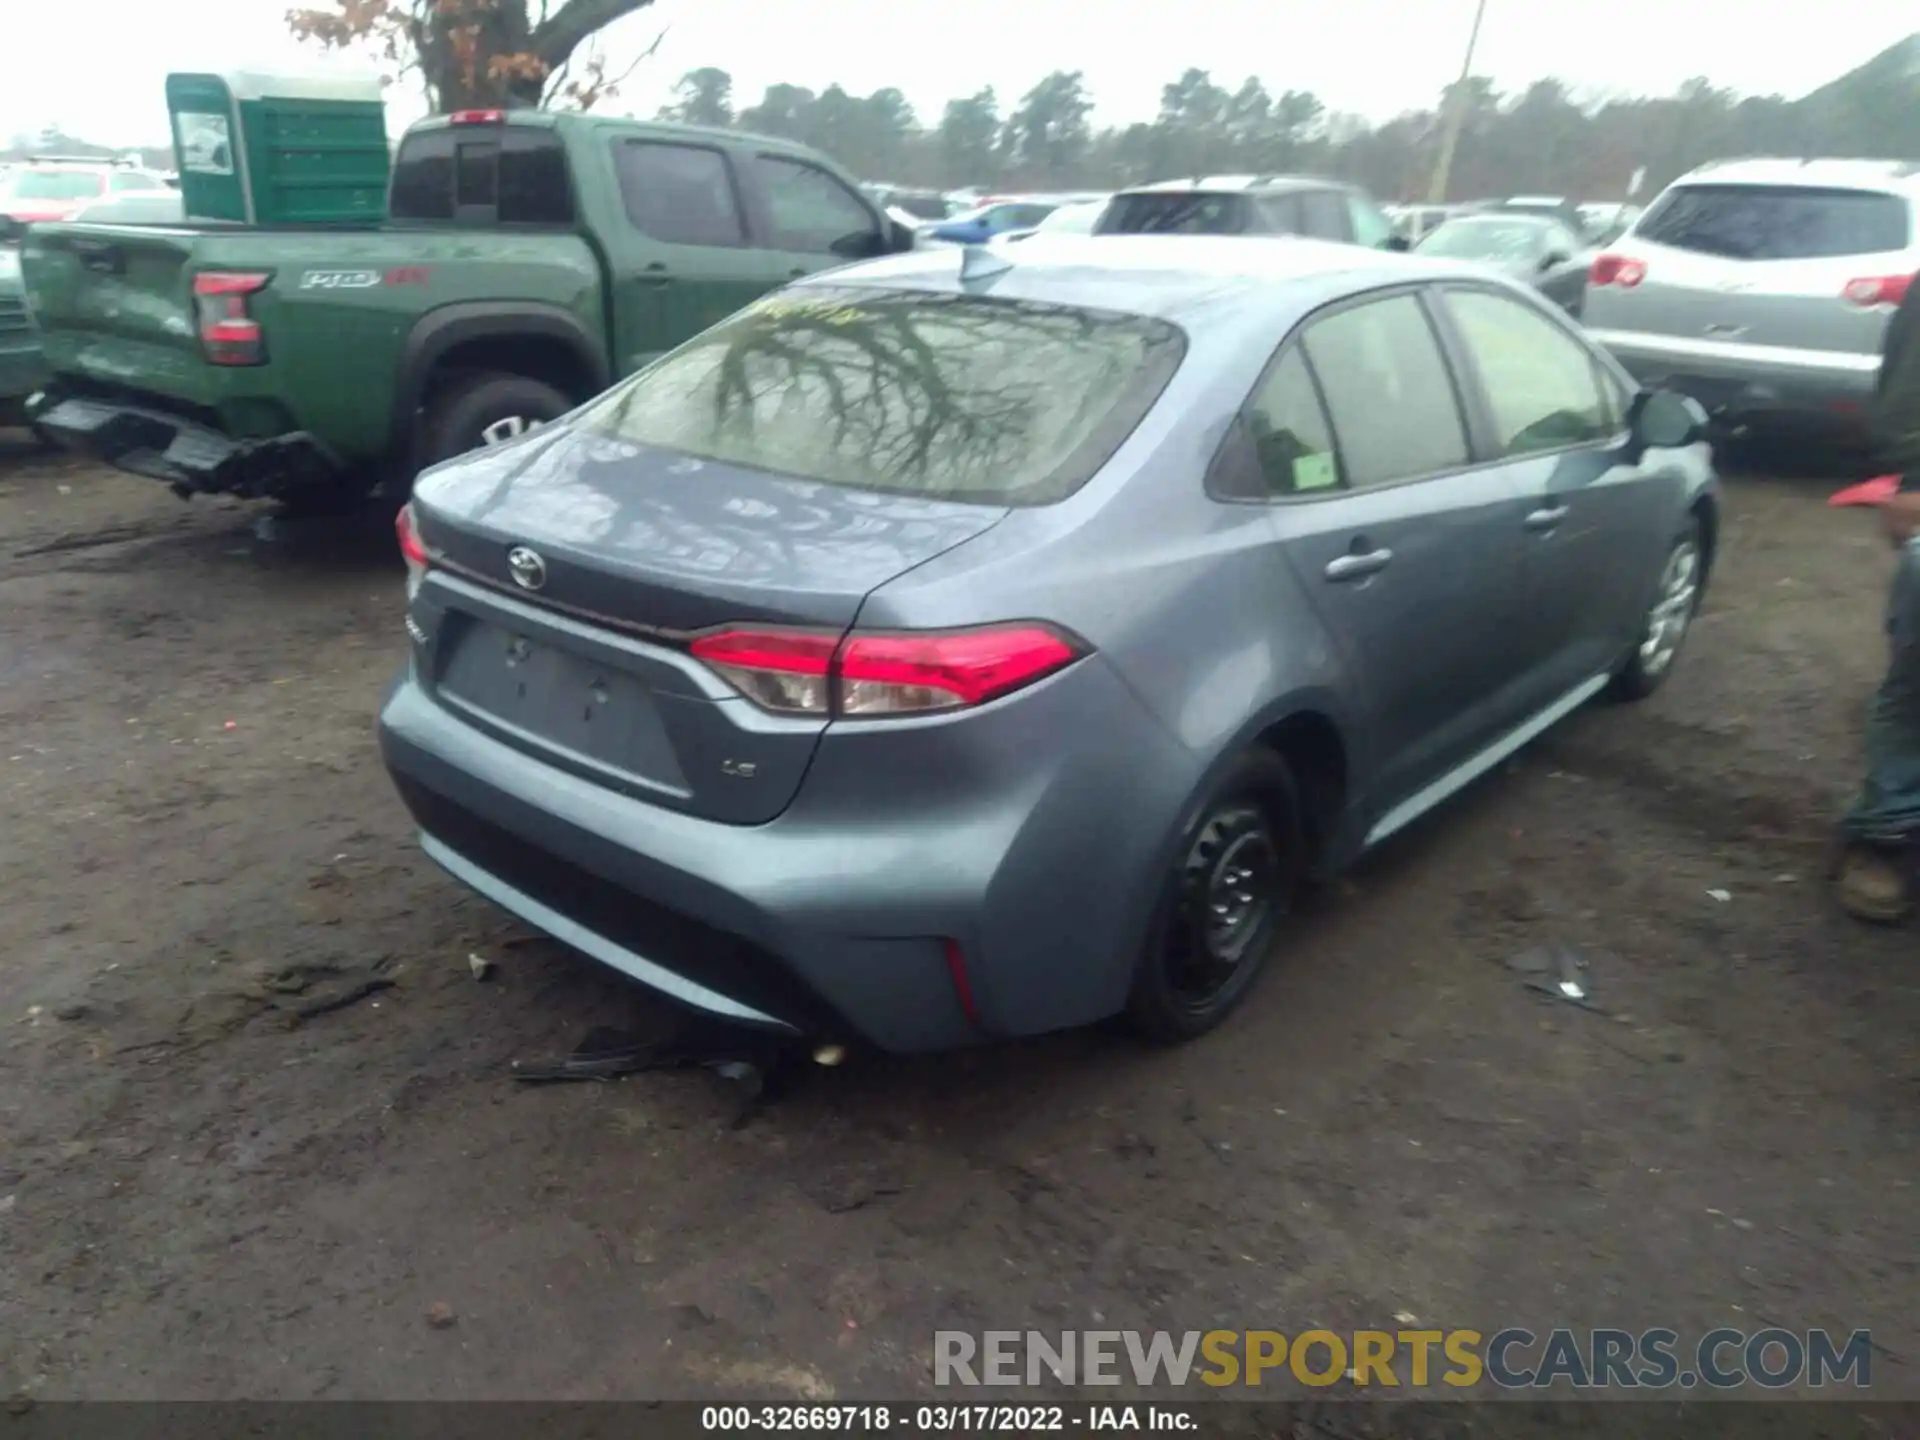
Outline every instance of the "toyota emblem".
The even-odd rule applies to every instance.
[[[532,549],[524,546],[515,546],[509,549],[507,556],[507,566],[514,582],[527,591],[539,591],[545,586],[547,579],[547,567],[542,557]]]

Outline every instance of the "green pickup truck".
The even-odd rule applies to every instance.
[[[409,129],[394,156],[386,220],[375,228],[259,228],[217,223],[159,228],[52,222],[31,229],[21,258],[50,373],[31,418],[57,441],[190,494],[215,493],[278,499],[294,510],[356,504],[378,490],[397,500],[424,466],[552,420],[766,292],[806,273],[913,246],[912,234],[889,219],[833,164],[800,146],[735,132],[540,112],[484,110],[432,118]]]

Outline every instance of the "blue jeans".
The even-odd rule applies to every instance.
[[[1902,549],[1886,612],[1891,654],[1888,671],[1872,701],[1866,731],[1867,776],[1857,799],[1840,824],[1847,838],[1873,844],[1903,845],[1920,837],[1920,540],[1918,536]]]

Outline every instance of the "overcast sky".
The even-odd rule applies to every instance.
[[[768,83],[784,81],[819,89],[837,81],[855,94],[897,85],[931,124],[946,99],[992,84],[1006,103],[1054,69],[1082,69],[1103,124],[1152,117],[1162,84],[1195,65],[1231,87],[1253,72],[1272,90],[1311,89],[1331,107],[1377,120],[1430,103],[1459,70],[1474,0],[1343,0],[1333,5],[1295,0],[1197,0],[1167,5],[1103,6],[1080,0],[829,0],[658,0],[607,33],[610,58],[632,57],[666,29],[663,44],[608,109],[651,116],[686,70],[711,65],[733,74],[738,105],[755,101]],[[1564,0],[1490,0],[1474,69],[1506,90],[1554,74],[1584,93],[1666,93],[1695,73],[1740,92],[1799,95],[1870,57],[1920,26],[1912,0],[1830,0],[1805,12],[1783,7],[1772,20],[1751,0],[1615,0],[1576,6]],[[312,68],[315,59],[284,30],[284,0],[198,0],[173,6],[118,0],[11,0],[3,23],[0,135],[35,131],[46,123],[105,144],[166,143],[162,77],[173,69]],[[391,119],[403,125],[421,108],[412,91],[396,95]]]

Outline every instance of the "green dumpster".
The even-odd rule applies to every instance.
[[[167,76],[165,88],[186,218],[260,225],[366,224],[383,218],[390,157],[379,78],[354,75],[297,76],[238,70],[224,74],[178,73]]]

